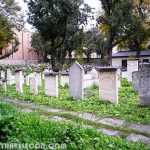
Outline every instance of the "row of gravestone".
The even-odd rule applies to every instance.
[[[22,69],[16,69],[15,71],[15,75],[13,76],[10,69],[7,69],[7,72],[5,76],[5,70],[4,72],[2,69],[1,73],[1,77],[6,78],[4,77],[7,76],[7,84],[10,85],[14,84],[16,85],[16,89],[17,91],[22,93],[23,91],[23,85],[24,83],[29,86],[30,86],[30,92],[35,93],[33,94],[38,94],[38,87],[41,86],[42,82],[42,79],[45,79],[45,95],[50,96],[58,96],[58,73],[55,73],[51,71],[48,70],[50,69],[45,69],[44,72],[38,71],[34,72],[30,74],[26,74],[24,80],[24,77]],[[84,78],[84,88],[93,86],[98,84],[98,77],[97,72],[94,68],[91,72],[91,74],[86,74]],[[61,76],[60,75],[61,86],[64,87],[65,85],[69,85],[69,73],[67,72],[60,72]],[[5,85],[5,87],[7,87],[6,83],[4,82],[3,81],[3,85]],[[6,90],[7,88],[5,88],[5,92]]]
[[[101,100],[107,100],[111,102],[112,103],[118,104],[118,98],[119,78],[118,72],[119,68],[115,67],[96,67],[98,74],[98,76],[94,70],[95,74],[94,75],[96,76],[89,85],[92,85],[96,78],[96,83],[99,87],[99,96]],[[61,80],[64,86],[66,82],[68,85],[69,83],[69,90],[70,96],[74,99],[83,99],[84,97],[84,90],[86,81],[90,82],[92,78],[94,77],[89,74],[90,75],[85,75],[83,67],[77,62],[75,62],[70,68],[69,73],[62,73],[61,76]],[[138,72],[133,73],[133,83],[140,93],[140,105],[149,105],[150,100],[149,99],[149,88],[150,84],[149,77],[150,72],[149,71],[150,66],[148,65],[142,65],[140,71]],[[50,96],[58,96],[58,73],[51,72],[45,70],[43,78],[45,78],[45,95]],[[41,84],[41,72],[37,72],[26,76],[26,83],[28,80],[28,85],[30,85],[30,91],[35,94],[39,93],[38,92],[38,88]],[[15,72],[16,86],[16,90],[20,92],[23,92],[22,71],[20,70],[16,70]],[[5,84],[3,84],[3,87],[6,87]],[[146,93],[145,95],[142,93]],[[143,85],[144,82],[144,87]]]

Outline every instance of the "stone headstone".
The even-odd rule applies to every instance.
[[[23,77],[22,70],[21,69],[17,69],[16,71],[15,69],[15,79],[16,91],[23,93],[23,86],[22,75]]]
[[[29,80],[30,76],[27,74],[25,77],[25,81],[26,85],[30,86],[29,85]]]
[[[12,73],[10,68],[8,68],[7,71],[7,83],[8,85],[12,85]]]
[[[82,99],[84,98],[83,83],[84,70],[82,66],[77,62],[76,62],[70,67],[69,74],[69,88],[70,96],[74,98],[72,99],[79,100],[77,99]]]
[[[97,70],[99,74],[99,94],[100,100],[109,101],[112,103],[117,104],[118,104],[118,76],[117,72],[118,68],[114,67],[96,67]]]
[[[45,76],[45,95],[50,96],[58,97],[58,73],[53,73],[55,72],[51,73],[46,73]]]
[[[37,71],[36,73],[37,83],[38,81],[38,86],[41,86],[42,84],[42,75],[40,71]]]
[[[30,92],[36,95],[38,94],[38,87],[37,78],[35,77],[30,77],[29,81],[30,85]]]
[[[132,82],[132,74],[134,71],[138,71],[138,60],[136,59],[133,60],[133,59],[129,60],[127,62],[127,78],[128,82]]]
[[[5,78],[2,82],[3,91],[6,92],[7,90],[7,84]]]
[[[69,86],[69,73],[66,72],[62,72],[60,78],[60,84],[62,87]]]
[[[5,71],[3,70],[1,70],[1,77],[5,79]]]
[[[150,106],[150,64],[141,64],[139,68],[139,71],[133,72],[132,78],[133,80],[133,86],[135,90],[139,92],[139,105],[142,106]]]
[[[136,71],[132,73],[132,84],[135,91],[139,91],[139,80],[140,76],[139,71]]]

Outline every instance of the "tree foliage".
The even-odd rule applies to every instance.
[[[79,26],[86,23],[88,15],[90,14],[86,13],[90,11],[90,7],[89,6],[83,3],[83,0],[51,0],[53,1],[45,0],[31,0],[28,2],[29,12],[29,20],[28,18],[29,23],[33,25],[38,31],[41,36],[45,42],[49,41],[51,44],[50,48],[49,55],[51,55],[51,62],[53,69],[55,68],[58,48],[63,50],[64,50],[63,54],[65,55],[67,54],[65,49],[67,49],[67,51],[72,51],[73,45],[73,39],[75,38],[75,34],[79,31]],[[65,58],[64,55],[63,58]],[[82,8],[80,7],[83,6]]]
[[[12,54],[17,51],[17,47],[19,43],[17,38],[14,32],[13,33],[13,28],[21,29],[23,26],[23,19],[22,15],[19,15],[19,13],[21,9],[15,1],[16,0],[0,0],[0,59],[2,59],[8,57]]]
[[[134,1],[128,0],[100,0],[102,5],[103,10],[103,14],[98,18],[98,22],[100,25],[100,29],[104,34],[104,35],[107,40],[106,49],[109,60],[111,59],[112,51],[113,47],[120,45],[120,46],[125,44],[129,46],[132,45],[136,45],[136,49],[138,52],[140,48],[139,48],[142,43],[143,42],[149,38],[149,33],[148,20],[147,15],[148,17],[148,8],[147,1],[141,1],[139,0],[138,3]]]

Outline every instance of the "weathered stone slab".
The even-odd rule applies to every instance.
[[[23,74],[21,69],[17,69],[16,71],[15,69],[15,79],[16,91],[23,93],[23,83],[22,78]]]
[[[103,124],[114,126],[120,127],[125,125],[125,121],[118,119],[108,118],[104,118],[98,121],[99,122]]]
[[[76,62],[70,67],[69,74],[69,92],[71,97],[74,97],[72,98],[76,100],[80,99],[83,99],[84,97],[83,82],[84,70],[82,66],[77,62]]]
[[[150,145],[150,138],[139,134],[131,134],[125,139],[128,141],[136,142],[140,141],[147,144],[149,147]]]
[[[10,85],[11,85],[15,83],[15,78],[16,77],[12,76],[12,72],[10,68],[8,68],[7,71],[7,84]]]
[[[1,77],[5,79],[5,71],[3,70],[1,70]]]
[[[141,64],[139,68],[139,71],[138,72],[134,72],[133,75],[133,86],[136,91],[138,91],[140,96],[139,97],[139,105],[142,106],[150,106],[150,64]]]
[[[62,71],[60,78],[60,84],[62,87],[69,86],[69,73],[65,72],[67,73],[63,73]]]
[[[32,77],[29,79],[30,87],[30,92],[36,95],[38,94],[38,87],[37,78],[36,77]]]
[[[138,131],[150,134],[150,125],[142,125],[134,124],[130,124],[128,127],[128,128]]]
[[[120,131],[107,129],[103,128],[98,128],[97,131],[99,131],[106,135],[115,136],[119,136],[120,135]]]
[[[30,86],[29,85],[29,80],[30,76],[27,74],[25,77],[25,81],[26,85]]]
[[[46,74],[45,75],[45,95],[49,96],[53,96],[58,97],[58,73],[48,73]]]
[[[2,82],[3,91],[6,92],[7,90],[7,84],[5,79],[3,79]]]
[[[42,84],[42,76],[41,72],[38,71],[37,70],[36,75],[38,86],[41,86]]]
[[[132,60],[128,60],[127,63],[127,78],[128,82],[132,82],[132,74],[134,71],[138,71],[138,60],[136,59],[130,59]]]
[[[118,68],[114,67],[96,67],[97,71],[98,69],[99,77],[99,94],[100,100],[109,101],[112,103],[117,104],[118,104],[118,76],[117,72]]]
[[[139,84],[139,79],[140,81],[139,77],[140,79],[140,75],[139,71],[136,71],[132,73],[132,84],[135,91],[139,91],[139,87],[140,89]]]

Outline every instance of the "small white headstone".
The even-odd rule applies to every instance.
[[[45,95],[50,96],[58,97],[58,75],[54,73],[52,74],[50,73],[51,74],[46,73],[48,74],[45,74]]]
[[[5,71],[3,70],[1,70],[1,77],[5,79]]]
[[[128,82],[132,82],[132,74],[134,71],[138,71],[138,60],[131,60],[133,59],[127,61],[127,78]]]
[[[60,77],[60,84],[62,87],[69,86],[69,74],[66,73],[62,73]]]
[[[5,80],[3,80],[2,83],[3,91],[6,92],[7,90],[7,84]]]
[[[99,75],[99,94],[100,100],[109,101],[112,103],[117,104],[118,104],[118,79],[117,68],[113,67],[97,67],[97,68]]]
[[[21,70],[16,70],[15,73],[15,81],[16,87],[16,91],[23,93],[23,84],[22,77],[23,75]]]
[[[26,85],[30,86],[29,85],[29,77],[31,76],[27,75],[26,74],[25,81]]]
[[[42,84],[42,79],[41,72],[36,72],[36,76],[38,84],[38,86],[41,86]]]
[[[82,66],[77,62],[76,62],[70,67],[69,74],[69,88],[70,96],[74,98],[73,99],[77,100],[85,98],[84,97],[83,82],[84,70]]]
[[[36,95],[38,94],[38,85],[36,77],[30,77],[29,81],[30,85],[30,92]]]

